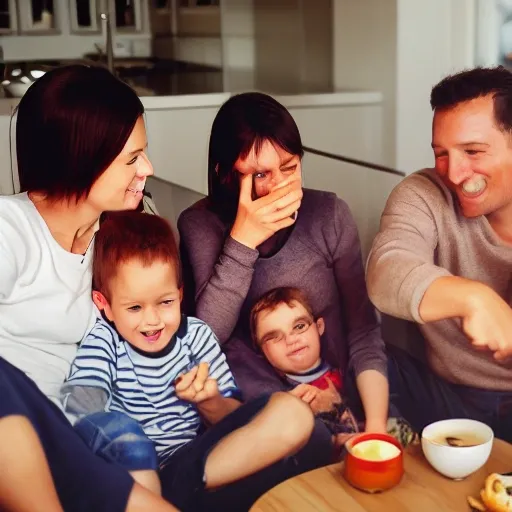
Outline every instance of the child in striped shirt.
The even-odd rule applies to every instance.
[[[160,492],[182,510],[199,510],[207,491],[223,486],[224,495],[233,482],[258,472],[298,451],[307,441],[313,429],[313,415],[300,401],[281,393],[242,404],[234,379],[214,334],[204,322],[181,314],[182,283],[178,252],[172,231],[168,223],[160,217],[134,212],[120,212],[109,215],[96,235],[93,270],[93,300],[103,314],[81,344],[67,380],[62,389],[62,400],[66,412],[79,418],[74,427],[95,453],[130,470],[135,479],[155,492]],[[307,460],[297,469],[296,462],[282,462],[280,480],[319,465],[313,460]],[[260,477],[254,495],[276,484],[275,468],[270,479]],[[244,490],[251,495],[250,483]]]

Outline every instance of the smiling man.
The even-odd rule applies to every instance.
[[[423,170],[407,177],[392,192],[382,216],[380,231],[374,242],[369,259],[367,281],[370,298],[381,312],[417,323],[426,342],[427,366],[396,349],[389,348],[389,375],[392,398],[403,414],[418,429],[435,420],[452,417],[469,417],[484,421],[493,427],[497,436],[512,440],[512,279],[512,74],[503,67],[471,69],[446,78],[434,87],[431,94],[431,105],[434,111],[432,141],[436,168]]]

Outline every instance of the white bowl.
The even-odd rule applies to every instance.
[[[423,429],[421,442],[424,455],[431,465],[441,474],[451,479],[462,479],[475,472],[485,464],[491,452],[494,436],[492,429],[484,423],[475,420],[465,419],[452,419],[434,422]],[[475,435],[482,439],[483,443],[475,446],[459,447],[439,444],[434,441],[440,436],[447,436],[465,433]]]

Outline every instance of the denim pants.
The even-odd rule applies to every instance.
[[[133,479],[125,470],[94,455],[76,433],[63,412],[42,393],[33,381],[22,372],[0,357],[0,419],[13,415],[22,416],[28,419],[35,430],[43,448],[62,507],[65,512],[124,512],[133,486]],[[27,492],[30,492],[30,482],[26,482]],[[10,443],[10,439],[2,439],[0,442]]]
[[[85,442],[92,452],[109,462],[118,464],[129,471],[138,470],[156,470],[158,466],[158,461],[154,443],[147,437],[139,423],[125,414],[118,411],[93,413],[82,418],[74,425],[75,430]]]
[[[203,511],[226,510],[233,512],[249,510],[256,499],[272,487],[285,480],[299,474],[333,462],[334,453],[330,433],[322,422],[317,421],[312,435],[308,443],[296,454],[286,458],[250,476],[216,490],[205,489],[204,474],[205,465],[209,454],[218,442],[235,430],[249,423],[266,405],[269,399],[269,395],[263,395],[244,404],[214,425],[206,429],[193,440],[180,448],[164,461],[160,470],[163,497],[183,511]],[[152,441],[147,438],[139,424],[125,414],[116,412],[100,412],[85,417],[75,424],[75,429],[93,452],[110,462],[120,465],[129,470],[144,469],[156,469],[156,456]]]
[[[512,392],[486,390],[477,388],[452,384],[433,373],[426,364],[414,358],[399,348],[388,346],[388,375],[390,387],[390,400],[398,409],[403,416],[420,432],[427,424],[440,420],[454,418],[469,418],[484,422],[492,428],[496,437],[512,442]]]

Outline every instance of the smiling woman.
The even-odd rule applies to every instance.
[[[104,69],[84,66],[69,66],[48,72],[31,86],[19,104],[16,133],[18,168],[22,193],[0,198],[0,392],[0,424],[3,434],[0,440],[0,467],[11,461],[8,474],[2,473],[2,483],[9,492],[5,494],[0,486],[0,509],[19,510],[59,510],[47,500],[55,500],[55,491],[64,510],[133,510],[138,507],[172,511],[171,506],[133,482],[128,473],[95,457],[77,437],[65,415],[56,406],[60,387],[68,373],[78,345],[95,320],[91,295],[92,244],[100,215],[105,211],[135,209],[142,199],[141,186],[153,170],[144,152],[147,143],[141,102],[132,90]],[[43,448],[32,458],[16,457],[17,446],[11,442],[16,429],[24,427],[26,442]],[[26,490],[26,467],[37,466],[34,478],[45,479],[36,500]],[[54,488],[47,486],[49,469]]]
[[[289,389],[288,384],[254,348],[249,327],[249,311],[258,299],[271,289],[278,287],[299,287],[310,299],[314,318],[324,317],[325,325],[320,352],[327,362],[348,377],[353,371],[363,403],[367,429],[386,431],[388,400],[384,347],[375,313],[367,297],[357,229],[347,204],[332,193],[302,188],[302,141],[296,123],[287,109],[270,96],[259,93],[245,93],[231,97],[220,109],[212,125],[208,161],[208,197],[184,212],[178,221],[185,278],[185,294],[197,316],[209,324],[220,339],[238,383],[247,398],[266,392]]]
[[[142,117],[144,110],[140,101],[131,89],[118,81],[113,82],[112,77],[106,69],[81,66],[71,66],[58,69],[44,75],[27,93],[19,104],[16,138],[20,185],[21,190],[37,197],[40,204],[43,198],[54,201],[72,197],[78,203],[86,203],[98,212],[135,208],[140,202],[142,195],[140,191],[135,190],[138,184],[143,184],[147,176],[152,174],[152,168],[144,153],[147,143],[144,121]],[[120,90],[113,90],[113,84]]]

